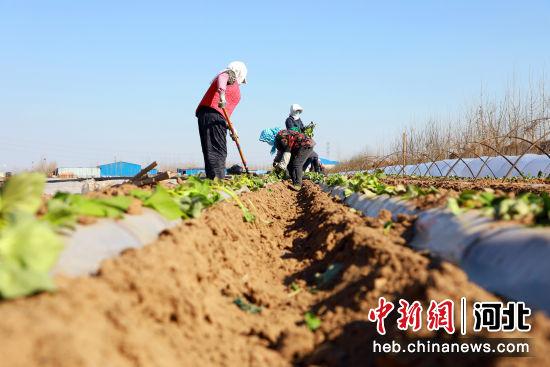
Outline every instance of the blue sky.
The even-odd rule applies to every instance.
[[[257,140],[261,129],[284,124],[291,102],[304,106],[303,120],[317,122],[317,150],[324,156],[329,142],[331,159],[343,159],[368,147],[374,149],[387,143],[408,123],[421,124],[432,116],[451,116],[478,96],[482,85],[485,94],[498,97],[512,81],[520,87],[550,72],[550,1],[542,1],[290,1],[194,2],[172,1],[42,1],[0,0],[0,170],[23,168],[44,157],[64,166],[84,166],[118,160],[143,162],[155,159],[168,163],[202,163],[194,109],[214,75],[233,59],[247,62],[250,83],[242,88],[242,101],[232,117],[248,159],[253,164],[269,163],[269,147]],[[239,160],[231,145],[229,161]]]

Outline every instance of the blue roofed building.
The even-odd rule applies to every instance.
[[[330,160],[329,159],[320,157],[319,159],[322,165],[331,167],[337,165],[339,163],[338,161]]]
[[[189,175],[189,176],[200,175],[201,173],[205,173],[205,169],[203,168],[189,168],[187,169],[180,169],[179,168],[178,173]]]
[[[130,177],[134,176],[141,171],[142,168],[141,165],[127,162],[114,162],[112,163],[104,164],[98,166],[100,170],[101,177]]]

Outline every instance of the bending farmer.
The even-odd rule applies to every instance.
[[[214,78],[196,110],[196,114],[205,166],[206,176],[211,179],[218,178],[223,179],[225,176],[225,168],[227,153],[227,123],[224,117],[223,111],[224,107],[229,118],[240,100],[240,84],[246,84],[247,69],[245,64],[239,61],[235,61],[230,63],[226,69],[222,71]]]
[[[293,130],[280,130],[275,139],[275,146],[277,150],[277,154],[274,162],[274,166],[280,169],[286,169],[288,166],[288,171],[292,180],[293,185],[297,188],[301,187],[303,175],[303,167],[305,162],[312,152],[315,144],[315,141],[303,134]]]
[[[309,166],[311,172],[321,173],[323,170],[322,166],[320,162],[318,154],[313,150],[312,151],[310,155],[306,160],[303,166],[303,171],[306,172]]]
[[[315,125],[312,121],[308,126],[304,126],[304,125],[300,117],[303,109],[300,105],[296,104],[292,104],[290,108],[290,114],[285,123],[287,129],[297,131],[306,135],[311,138],[313,137],[313,130]],[[311,171],[320,173],[322,169],[319,160],[318,154],[314,151],[312,151],[311,155],[307,158],[305,164],[304,162],[303,171],[306,171],[311,164]]]

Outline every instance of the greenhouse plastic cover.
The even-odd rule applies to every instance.
[[[478,177],[500,178],[507,177],[527,176],[536,177],[540,175],[544,177],[550,175],[550,158],[546,155],[526,154],[522,156],[485,156],[478,158],[448,159],[405,166],[404,172],[402,172],[402,165],[396,165],[388,166],[383,168],[384,173],[389,174],[399,174],[440,177],[447,176],[452,176],[469,178]],[[510,171],[513,163],[516,167]]]

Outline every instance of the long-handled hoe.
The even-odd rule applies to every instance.
[[[244,167],[247,174],[249,173],[249,170],[243,153],[240,145],[238,137],[235,131],[232,123],[227,113],[225,108],[222,108],[223,112],[229,128],[231,137],[235,142],[241,158]]]

